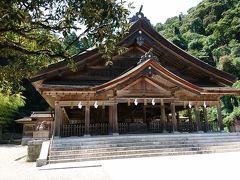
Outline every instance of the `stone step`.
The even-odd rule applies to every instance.
[[[185,135],[187,134],[171,135],[158,135],[134,136],[128,135],[130,136],[114,136],[110,137],[106,136],[96,137],[87,137],[89,138],[82,137],[70,138],[54,139],[54,144],[69,144],[73,143],[73,144],[77,143],[90,142],[94,141],[95,142],[104,142],[106,141],[111,142],[127,141],[125,140],[131,141],[129,140],[135,141],[140,140],[144,141],[145,140],[170,140],[189,139],[196,139],[209,138],[207,139],[216,138],[228,138],[230,139],[234,137],[236,138],[240,138],[240,134],[233,133],[235,134],[227,133],[218,133],[216,134],[191,134]]]
[[[133,158],[148,157],[164,156],[183,155],[188,155],[201,154],[214,153],[233,152],[240,151],[240,148],[234,148],[232,149],[224,149],[206,150],[199,150],[191,151],[193,150],[188,151],[184,151],[162,152],[151,153],[146,152],[142,154],[129,154],[109,156],[94,157],[82,158],[75,158],[61,159],[51,160],[50,158],[49,162],[50,164],[55,163],[73,162],[90,161],[102,160],[115,159]]]
[[[79,154],[90,153],[109,152],[113,152],[130,150],[149,149],[159,149],[174,148],[193,147],[205,147],[212,146],[210,147],[217,146],[232,146],[232,145],[240,147],[240,142],[236,143],[237,142],[227,142],[223,143],[213,143],[195,144],[181,144],[163,145],[146,145],[148,146],[139,145],[124,147],[125,146],[119,147],[102,148],[86,149],[82,149],[80,146],[79,149],[66,149],[59,151],[61,150],[54,151],[53,149],[50,153],[50,156],[58,155],[71,154]]]
[[[52,150],[55,151],[59,150],[63,150],[70,149],[68,150],[81,149],[86,149],[103,148],[120,147],[124,147],[140,145],[142,146],[153,145],[165,145],[180,144],[184,145],[189,144],[199,143],[197,144],[206,143],[214,143],[233,142],[240,142],[240,139],[230,139],[232,140],[226,139],[213,139],[215,140],[207,139],[203,139],[199,140],[185,140],[181,141],[177,140],[173,141],[147,141],[131,142],[133,141],[127,142],[113,142],[115,143],[108,142],[102,143],[100,144],[96,142],[93,142],[81,144],[69,144],[67,145],[63,144],[62,146],[60,145],[57,146],[53,144],[52,146]]]
[[[227,137],[209,138],[193,138],[187,137],[189,138],[184,138],[166,139],[162,139],[158,138],[154,139],[153,138],[149,139],[145,138],[146,139],[141,138],[137,139],[128,139],[110,140],[107,139],[99,141],[92,140],[90,139],[89,141],[81,142],[81,140],[73,142],[69,142],[67,141],[60,143],[53,142],[53,146],[57,147],[60,146],[78,145],[98,144],[102,144],[117,143],[129,143],[136,142],[134,143],[141,142],[160,142],[185,141],[190,141],[190,140],[194,141],[215,140],[213,141],[230,140],[239,140],[240,142],[240,136],[238,137],[230,137],[232,138]]]
[[[200,150],[219,149],[227,149],[240,148],[240,146],[238,145],[230,145],[228,146],[196,146],[184,147],[158,148],[154,147],[134,149],[124,149],[122,150],[120,149],[116,151],[112,150],[105,151],[93,152],[91,151],[82,153],[72,152],[65,153],[59,154],[54,154],[49,156],[51,160],[52,159],[62,158],[75,157],[85,157],[102,156],[108,154],[116,155],[121,154],[135,154],[139,152],[143,153],[146,152],[150,151],[163,152],[181,151],[196,150]]]
[[[90,137],[84,138],[77,137],[54,139],[50,149],[49,158],[50,163],[66,162],[85,161],[100,160],[111,159],[128,158],[141,157],[160,156],[173,155],[196,154],[207,153],[240,151],[240,133],[208,133],[206,134],[158,134],[136,135],[105,136]]]

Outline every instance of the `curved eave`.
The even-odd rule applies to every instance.
[[[170,51],[176,55],[181,57],[181,59],[187,63],[189,63],[195,67],[208,74],[224,82],[225,85],[232,85],[237,79],[236,77],[230,74],[223,71],[217,69],[204,62],[189,54],[172,43],[163,37],[157,32],[153,29],[153,27],[148,24],[145,20],[141,19],[131,26],[130,32],[119,44],[119,45],[128,46],[130,44],[126,45],[126,41],[131,43],[135,42],[134,37],[139,30],[140,30],[157,44],[165,48],[169,51]],[[129,40],[132,39],[132,41]]]
[[[107,90],[113,89],[118,85],[125,82],[126,81],[131,78],[132,78],[144,70],[144,69],[149,67],[150,66],[159,73],[166,79],[169,80],[175,84],[179,86],[196,94],[200,94],[203,90],[203,89],[181,78],[169,71],[154,60],[152,59],[150,59],[140,64],[126,73],[110,81],[99,86],[94,87],[93,90],[99,92]]]
[[[67,66],[67,62],[65,60],[63,61],[62,61],[52,64],[40,71],[34,76],[30,79],[31,82],[35,82],[46,78],[54,75],[60,71],[65,70],[70,68]],[[87,59],[89,59],[95,56],[99,55],[99,52],[97,48],[93,48],[95,49],[85,51],[79,55],[73,58],[73,59],[77,66],[78,65],[85,63]]]
[[[218,87],[214,88],[210,87],[205,87],[204,89],[203,87],[203,92],[200,93],[203,95],[208,94],[212,94],[227,95],[240,96],[240,90],[238,89],[237,89],[230,87]]]

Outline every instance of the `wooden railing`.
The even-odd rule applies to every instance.
[[[84,128],[85,130],[84,124],[67,124],[62,126],[62,129],[61,134],[63,137],[70,136],[83,136],[84,134]],[[94,123],[89,126],[90,135],[107,135],[108,133],[108,123]],[[180,122],[182,123],[178,123],[178,131],[181,132],[195,132],[197,131],[196,124],[194,121],[191,125],[189,122]],[[148,128],[148,132],[155,133],[162,133],[164,129],[161,123],[162,122],[150,122]],[[124,134],[131,133],[130,124],[128,123],[120,122],[122,123],[118,123],[118,131],[120,134]],[[209,126],[208,130],[212,132],[216,132],[219,130],[217,122],[209,122]],[[167,123],[166,125],[166,129],[168,132],[172,132],[172,125]],[[206,129],[205,125],[202,121],[200,131],[205,131]]]
[[[84,124],[66,124],[62,126],[61,136],[65,137],[72,136],[83,136],[84,134],[85,127]],[[93,123],[95,124],[90,124],[89,127],[90,135],[103,135],[108,134],[108,123]]]
[[[158,122],[150,122],[149,125],[149,131],[155,133],[159,133],[163,132],[163,127],[161,122],[157,121]]]
[[[61,136],[65,137],[72,136],[80,136],[84,135],[84,124],[66,124],[62,126]]]
[[[90,134],[93,135],[104,135],[108,134],[108,123],[96,123],[94,124],[90,124]]]
[[[129,132],[129,124],[127,123],[118,123],[118,128],[119,134],[124,134]]]

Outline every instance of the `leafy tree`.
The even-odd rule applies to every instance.
[[[240,6],[240,0],[204,0],[195,7],[190,9],[186,15],[181,15],[180,21],[177,17],[170,18],[163,24],[161,24],[161,28],[157,27],[158,32],[162,34],[166,38],[181,48],[188,51],[190,54],[219,69],[235,75],[240,79]],[[238,116],[236,115],[240,110],[236,108],[240,104],[240,99],[232,96],[226,96],[221,99],[223,108],[223,113],[226,118],[225,124],[229,126],[229,122],[233,122],[233,119]],[[210,121],[215,120],[217,113],[215,108],[209,108],[208,114]],[[239,87],[239,80],[233,87]]]
[[[7,124],[13,119],[17,112],[20,107],[24,106],[24,97],[20,95],[22,94],[8,95],[3,95],[1,92],[0,95],[0,126],[2,126]]]
[[[72,47],[76,42],[88,39],[91,40],[91,44],[96,46],[105,53],[106,61],[110,61],[111,54],[119,52],[119,48],[117,48],[116,43],[121,36],[126,32],[127,27],[127,17],[130,12],[126,9],[123,1],[111,0],[102,0],[94,1],[86,0],[82,1],[64,0],[36,0],[32,1],[24,0],[0,0],[0,59],[0,91],[5,92],[21,90],[19,83],[24,78],[28,78],[34,73],[43,67],[45,67],[51,63],[65,59],[69,65],[72,65],[71,60],[73,53],[79,53],[76,51],[72,51]],[[72,31],[79,31],[80,35],[69,37]],[[67,37],[73,42],[63,43],[63,37]]]
[[[224,120],[224,122],[228,128],[229,130],[230,128],[233,124],[235,121],[240,120],[240,107],[235,107],[233,111],[230,115],[225,117]]]

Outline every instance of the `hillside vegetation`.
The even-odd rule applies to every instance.
[[[240,0],[204,0],[200,3],[189,10],[187,15],[182,14],[168,19],[164,24],[159,23],[154,27],[159,33],[172,42],[192,55],[217,68],[232,74],[240,78]],[[223,106],[223,110],[225,117],[225,121],[228,125],[230,123],[235,119],[240,119],[240,108],[238,108],[239,100],[235,97],[222,97]],[[240,82],[238,81],[234,86],[238,88],[240,87]]]

